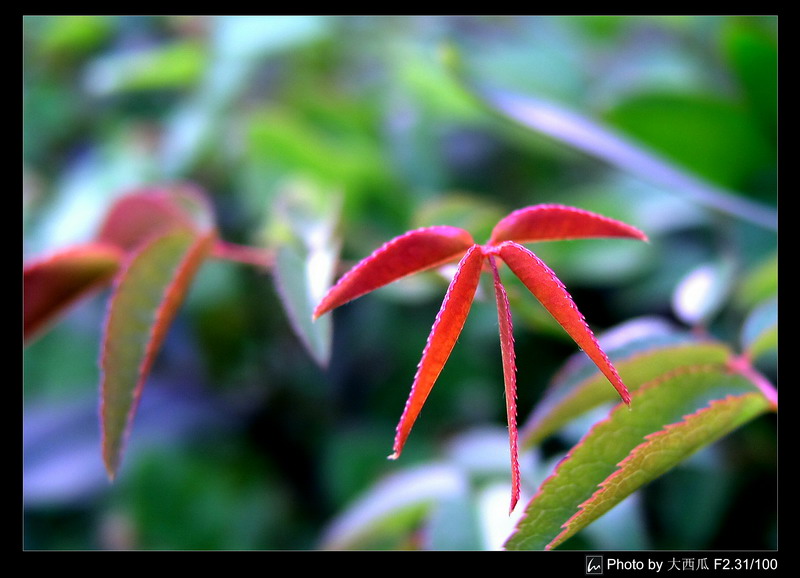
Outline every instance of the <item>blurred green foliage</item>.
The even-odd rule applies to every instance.
[[[487,86],[551,100],[612,127],[686,171],[769,209],[777,210],[777,17],[366,17],[30,16],[23,18],[23,257],[88,238],[111,200],[138,185],[175,180],[194,181],[212,196],[224,239],[259,245],[274,235],[277,201],[300,180],[341,199],[338,236],[345,265],[409,228],[431,224],[458,224],[482,239],[497,217],[524,205],[557,202],[583,207],[635,224],[652,238],[646,247],[602,241],[543,244],[536,251],[563,279],[594,329],[600,332],[633,317],[656,315],[735,344],[748,313],[777,292],[776,231],[728,215],[507,121],[476,99],[440,57],[445,44],[456,51],[467,76]],[[24,546],[29,549],[312,549],[325,546],[328,530],[356,499],[391,475],[444,463],[447,469],[422,472],[435,480],[358,548],[496,548],[509,528],[503,499],[492,502],[496,484],[508,484],[503,442],[504,406],[494,310],[479,300],[399,463],[387,462],[396,423],[447,281],[433,274],[386,288],[335,313],[332,357],[327,368],[318,367],[297,337],[269,275],[225,262],[203,267],[147,385],[126,463],[113,486],[106,482],[100,460],[95,363],[104,307],[101,297],[78,308],[24,353]],[[626,516],[608,516],[569,542],[576,548],[771,548],[776,544],[775,416],[758,420],[638,493],[620,508]],[[508,291],[516,316],[521,418],[533,409],[545,386],[574,349],[533,300],[510,281]],[[678,291],[684,278],[713,264],[719,292],[686,314]],[[543,474],[567,441],[556,439],[527,458],[533,477]],[[775,379],[775,358],[768,355],[760,368]],[[461,520],[461,534],[446,529]]]

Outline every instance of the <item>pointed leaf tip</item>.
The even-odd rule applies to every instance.
[[[26,344],[38,336],[65,311],[73,304],[90,293],[110,283],[116,273],[123,258],[122,252],[114,246],[103,243],[90,243],[67,248],[50,255],[29,262],[23,266],[23,339]]]
[[[507,420],[509,432],[509,448],[511,460],[512,492],[509,514],[513,512],[519,499],[521,488],[519,463],[517,413],[517,389],[515,356],[512,318],[507,294],[500,278],[499,273],[494,257],[489,255],[488,260],[493,275],[497,309],[498,313],[498,322],[501,346],[507,415]]]
[[[201,236],[189,230],[179,228],[154,238],[131,253],[116,279],[106,319],[100,364],[102,372],[100,408],[103,458],[109,477],[112,481],[120,464],[124,445],[132,424],[146,378],[171,322],[186,293],[191,279],[210,251],[214,238],[212,234]]]
[[[509,267],[567,332],[580,348],[585,352],[612,384],[625,404],[630,406],[631,399],[630,394],[607,355],[601,348],[588,325],[564,286],[552,270],[529,250],[514,242],[508,241],[500,245],[496,252]]]
[[[446,294],[440,310],[433,325],[414,379],[409,397],[398,425],[391,459],[396,459],[400,454],[413,425],[448,358],[461,332],[472,304],[482,270],[484,256],[480,246],[474,245],[469,249],[460,262]]]
[[[527,207],[514,211],[497,223],[491,234],[489,244],[497,245],[504,241],[514,241],[518,243],[525,243],[539,241],[605,237],[631,238],[646,241],[647,237],[642,231],[628,224],[586,210],[573,207],[553,204],[543,204]]]
[[[408,275],[439,266],[454,260],[462,255],[474,242],[470,234],[463,229],[447,226],[439,226],[413,230],[389,241],[357,264],[349,271],[330,289],[317,306],[311,316],[315,319],[329,311],[363,295]]]

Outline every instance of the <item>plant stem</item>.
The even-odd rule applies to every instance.
[[[268,249],[242,245],[221,240],[217,240],[212,252],[212,257],[254,266],[264,269],[269,270],[273,267],[275,260],[274,251]]]

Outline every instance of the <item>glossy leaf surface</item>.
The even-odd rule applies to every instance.
[[[314,323],[312,319],[312,312],[316,300],[310,289],[314,272],[311,268],[310,255],[301,248],[285,244],[277,249],[274,269],[274,273],[277,290],[295,332],[315,361],[323,366],[327,365],[330,355],[332,336],[331,319],[323,318]],[[326,262],[321,265],[326,266],[330,262]]]
[[[778,306],[777,297],[766,301],[754,309],[748,316],[742,329],[741,342],[743,349],[747,355],[755,360],[765,354],[777,352],[778,338]]]

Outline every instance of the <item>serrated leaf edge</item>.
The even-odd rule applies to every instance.
[[[139,363],[138,376],[132,395],[132,401],[121,437],[118,452],[112,455],[108,453],[107,433],[104,424],[101,428],[101,446],[105,465],[109,479],[113,481],[120,464],[123,451],[128,439],[144,386],[153,362],[192,278],[203,261],[203,253],[209,254],[215,238],[215,233],[200,235],[189,229],[177,228],[154,234],[136,250],[129,252],[115,279],[112,295],[108,302],[101,348],[100,366],[104,369],[109,337],[109,329],[114,312],[115,297],[118,289],[125,279],[131,265],[145,250],[164,237],[182,232],[195,235],[196,239],[189,246],[171,279],[164,289],[162,298],[154,316],[144,353]],[[104,419],[106,401],[102,391],[105,386],[105,369],[101,384],[100,417]],[[175,292],[181,287],[185,289],[179,293]]]
[[[733,400],[760,396],[759,392],[754,391],[738,395],[729,394],[720,399],[713,399],[705,406],[683,416],[680,421],[667,424],[660,430],[651,433],[644,436],[644,441],[633,448],[626,457],[617,464],[617,469],[598,485],[598,489],[586,500],[579,505],[576,512],[562,525],[563,531],[556,536],[544,549],[551,549],[562,543],[580,529],[586,526],[581,526],[573,530],[571,527],[575,521],[585,514],[586,508],[605,492],[611,483],[617,478],[624,475],[627,464],[634,460],[657,440],[661,439],[680,428],[688,426],[690,422],[711,412],[716,408]],[[687,453],[687,457],[699,449],[695,448]],[[709,444],[717,441],[718,437],[708,440]],[[606,512],[609,508],[598,513],[596,517]]]
[[[627,406],[617,404],[605,418],[593,424],[591,428],[583,436],[561,459],[555,467],[551,474],[542,481],[537,491],[528,502],[523,515],[518,524],[517,529],[522,525],[528,516],[528,508],[542,495],[547,491],[549,485],[561,475],[561,469],[570,462],[577,450],[583,446],[585,442],[593,436],[597,429],[612,421],[615,414],[621,411],[633,411]],[[725,366],[714,363],[680,367],[659,376],[641,385],[632,392],[633,401],[644,392],[680,375],[699,372],[712,369],[721,369]],[[509,542],[516,535],[516,531],[509,536]],[[546,545],[545,549],[549,549]]]
[[[593,374],[579,380],[560,398],[549,404],[547,397],[542,400],[528,423],[521,428],[521,447],[529,447],[542,437],[533,437],[537,432],[538,424],[548,421],[544,410],[551,411],[570,404],[585,394],[586,390],[593,387],[597,381],[601,380],[602,374],[597,370]],[[609,354],[615,367],[622,368],[623,374],[627,365],[664,352],[667,349],[678,352],[685,349],[691,349],[699,346],[717,346],[725,350],[729,357],[733,353],[725,343],[709,340],[704,341],[692,342],[680,344],[669,344],[656,348],[633,352],[629,356],[619,358]],[[626,379],[626,385],[632,393],[650,382],[637,383]],[[612,401],[617,398],[610,390],[602,389],[607,395],[607,401]],[[584,409],[589,410],[598,404],[594,404]],[[558,379],[558,374],[551,383],[556,383]],[[672,371],[680,369],[675,367]],[[657,379],[662,376],[652,378]]]

